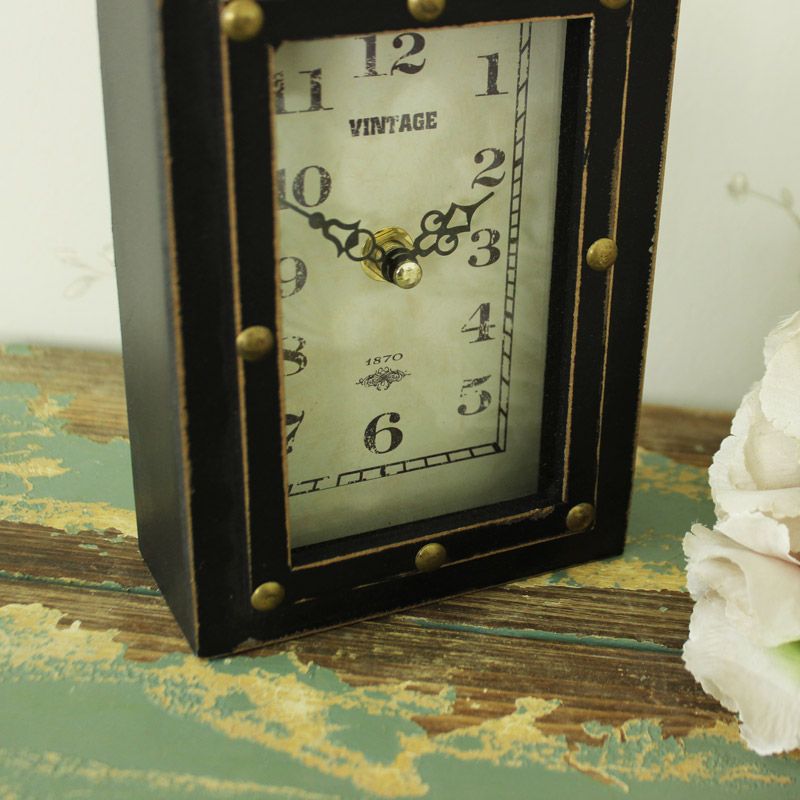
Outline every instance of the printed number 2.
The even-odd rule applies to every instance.
[[[480,166],[486,159],[486,154],[491,157],[491,163],[479,172],[470,186],[474,187],[477,185],[492,187],[499,185],[505,177],[505,171],[498,177],[487,174],[499,168],[505,161],[505,154],[502,150],[495,148],[485,148],[476,153],[473,161]]]

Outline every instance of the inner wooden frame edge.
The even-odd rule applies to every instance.
[[[241,326],[242,310],[237,234],[237,202],[234,175],[234,145],[228,44],[223,33],[221,37],[222,89],[225,106],[225,134],[231,233],[231,247],[234,294],[234,310],[237,326]],[[583,242],[588,176],[588,162],[581,166],[582,171],[574,309],[572,327],[566,423],[564,434],[564,460],[560,502],[566,502],[569,474],[569,454],[571,446],[571,427],[574,393],[574,377],[583,254]],[[285,508],[284,530],[286,537],[287,568],[293,572],[353,559],[376,552],[396,549],[431,540],[431,534],[361,549],[335,557],[293,566],[289,521],[289,502],[286,476],[285,375],[278,369],[278,389],[283,446],[281,454]],[[586,117],[584,127],[584,151],[589,138],[591,126],[592,87],[594,74],[594,45],[596,33],[596,12],[499,20],[472,24],[466,27],[532,22],[590,20],[588,56]],[[248,562],[252,587],[260,581],[254,573],[250,514],[250,479],[247,455],[248,442],[246,414],[246,375],[240,360],[237,366],[242,441],[244,498],[247,521]],[[490,526],[548,517],[556,507],[546,504],[524,512],[438,532],[439,537]],[[277,226],[273,243],[274,276],[273,280],[276,296],[275,340],[277,349],[282,329],[279,270],[280,266],[277,250]],[[507,547],[496,548],[476,555],[469,560],[486,557],[494,553],[526,547],[539,540],[535,539]],[[274,74],[272,48],[267,46],[268,60],[267,67],[270,83]],[[570,530],[544,537],[543,541],[574,535]],[[269,93],[270,117],[275,122],[274,95]],[[268,156],[274,174],[275,148]],[[604,360],[607,359],[608,338],[604,335]],[[273,214],[277,215],[277,201],[273,191]],[[630,65],[626,61],[626,92]],[[436,29],[460,28],[465,26],[451,25]],[[330,38],[345,38],[351,34],[342,34]],[[430,29],[409,27],[409,31]]]

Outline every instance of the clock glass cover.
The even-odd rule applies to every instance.
[[[296,547],[534,494],[537,490],[566,21],[538,21],[285,42],[271,51],[277,229],[283,368],[283,393],[291,544]]]

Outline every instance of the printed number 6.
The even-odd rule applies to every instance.
[[[388,426],[378,429],[378,423],[382,418],[388,416],[390,423],[398,423],[400,420],[400,415],[395,412],[387,412],[377,416],[370,422],[365,430],[364,437],[364,446],[371,452],[378,454],[387,453],[397,448],[402,441],[403,437],[402,431],[396,427]],[[390,441],[387,448],[379,449],[376,443],[376,438],[378,434],[387,431],[390,435]]]

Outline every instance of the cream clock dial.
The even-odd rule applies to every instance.
[[[298,547],[536,493],[555,205],[565,21],[535,21],[283,43],[271,51],[277,228],[276,257],[280,272],[280,338],[291,546]]]

